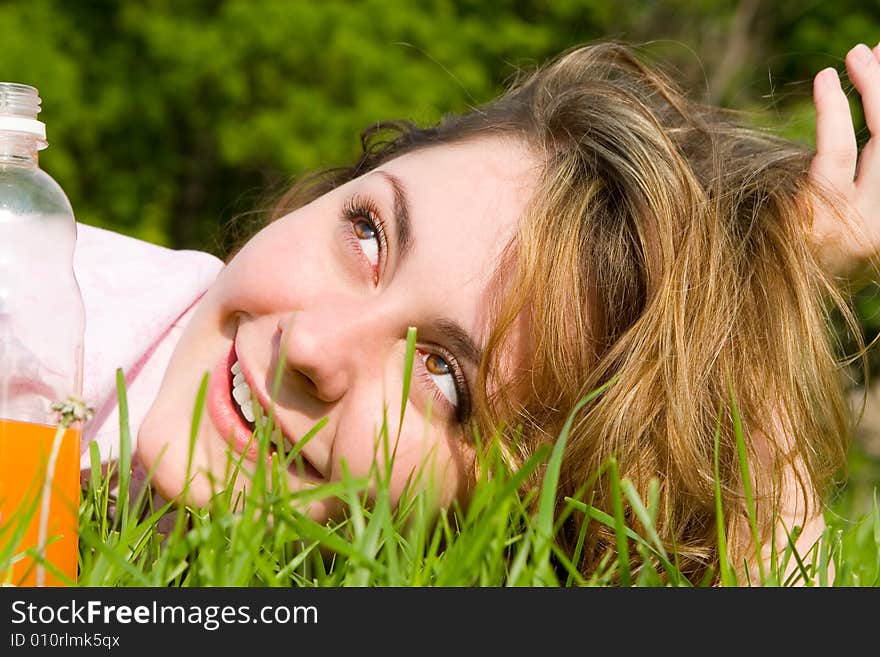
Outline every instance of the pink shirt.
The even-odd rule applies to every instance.
[[[119,418],[116,385],[116,369],[121,367],[125,376],[130,432],[134,452],[139,428],[159,389],[165,370],[177,341],[201,298],[223,267],[224,262],[210,254],[193,250],[174,250],[79,222],[74,260],[74,270],[82,293],[85,309],[83,396],[96,413],[84,427],[81,448],[81,468],[89,469],[89,442],[95,440],[99,446],[103,463],[116,458],[119,450]]]

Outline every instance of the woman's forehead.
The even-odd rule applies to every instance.
[[[397,214],[402,210],[406,217],[407,255],[401,265],[414,273],[424,273],[442,277],[457,289],[469,288],[475,285],[482,289],[494,275],[501,253],[514,238],[534,186],[534,159],[527,149],[512,140],[482,139],[475,141],[426,148],[391,160],[369,174],[370,182],[386,199],[385,205],[394,209],[389,219],[395,223],[390,233],[400,234]]]
[[[406,206],[408,253],[395,273],[403,284],[419,286],[424,290],[426,300],[436,304],[440,300],[472,318],[475,330],[484,322],[481,316],[498,281],[498,268],[503,254],[514,239],[532,193],[535,177],[535,159],[526,148],[511,140],[484,139],[475,141],[429,148],[404,155],[383,165],[369,175],[369,184],[386,197],[386,206],[393,207],[403,200]],[[390,232],[399,233],[397,225]]]
[[[386,192],[397,202],[404,196],[413,250],[419,247],[427,255],[434,253],[450,261],[470,261],[478,265],[487,261],[494,261],[500,252],[511,240],[530,200],[535,180],[535,159],[527,149],[514,140],[486,139],[432,147],[409,153],[384,164],[371,174],[374,183],[387,187]]]
[[[435,187],[441,182],[460,193],[480,197],[491,196],[498,190],[511,193],[520,200],[526,200],[534,185],[538,161],[533,152],[525,142],[513,138],[488,136],[474,139],[422,148],[395,158],[380,166],[377,170],[408,172],[417,177],[409,182],[415,187],[421,187],[422,183]]]

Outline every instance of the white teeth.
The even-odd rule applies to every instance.
[[[232,396],[239,405],[243,416],[250,422],[254,422],[255,418],[253,407],[253,400],[250,388],[245,380],[238,361],[231,366],[231,371],[233,375],[232,386]]]
[[[243,404],[252,400],[251,395],[251,391],[247,383],[238,383],[232,390],[232,396],[239,404]]]
[[[250,422],[254,422],[255,419],[252,402],[249,400],[241,404],[241,409],[242,413],[246,419]]]
[[[237,359],[230,369],[233,375],[232,384],[232,396],[239,405],[242,414],[248,422],[255,423],[254,402],[251,390],[244,377]],[[291,452],[294,448],[294,443],[286,436],[282,435],[285,453]],[[265,409],[262,416],[266,416]]]

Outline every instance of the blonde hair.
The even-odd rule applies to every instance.
[[[363,134],[363,154],[353,166],[321,173],[299,183],[279,202],[275,218],[403,153],[435,145],[493,135],[525,140],[544,164],[535,195],[503,266],[506,280],[480,374],[479,421],[485,435],[498,427],[509,427],[508,455],[515,466],[542,444],[554,441],[576,403],[613,378],[613,384],[578,413],[566,443],[558,499],[574,495],[610,512],[612,505],[609,476],[594,477],[611,457],[645,500],[651,479],[659,483],[658,533],[668,549],[676,549],[682,571],[696,580],[718,565],[715,500],[715,433],[719,419],[718,457],[720,486],[734,564],[748,560],[749,540],[735,540],[749,524],[730,399],[734,399],[744,430],[757,504],[757,527],[765,541],[780,513],[782,471],[794,472],[804,522],[843,465],[850,426],[829,325],[830,305],[840,307],[851,327],[856,326],[843,298],[821,267],[809,236],[816,194],[807,181],[808,150],[739,124],[734,114],[688,99],[665,74],[646,64],[626,45],[604,43],[575,49],[519,80],[490,104],[422,129],[408,122],[378,123]],[[593,522],[578,566],[588,574],[616,544],[612,530]],[[527,353],[509,353],[517,318],[526,318]],[[573,522],[563,527],[561,541],[573,544],[577,531]],[[625,504],[626,520],[638,530],[636,514]]]

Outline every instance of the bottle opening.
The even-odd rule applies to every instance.
[[[9,82],[0,82],[0,131],[24,133],[36,136],[40,141],[38,148],[44,148],[46,135],[45,124],[36,119],[41,109],[41,101],[37,88],[28,85]]]
[[[24,118],[36,119],[40,111],[41,100],[37,89],[31,86],[18,83],[0,82],[0,115],[14,116]]]

